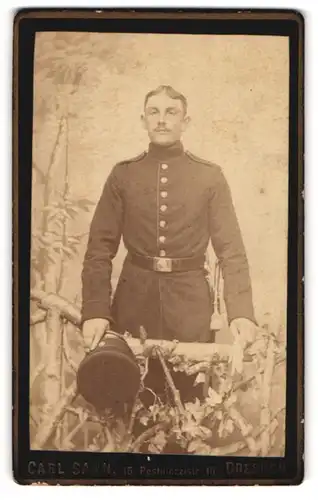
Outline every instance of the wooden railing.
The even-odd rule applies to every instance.
[[[133,436],[133,425],[140,409],[140,404],[136,401],[128,420],[121,424],[120,440],[118,428],[119,422],[109,414],[98,415],[82,401],[83,407],[78,402],[77,386],[75,375],[78,365],[85,355],[83,344],[79,352],[73,352],[69,345],[66,330],[67,324],[72,324],[81,345],[81,316],[78,308],[64,298],[54,294],[48,294],[40,290],[31,290],[31,301],[38,307],[29,320],[33,330],[44,324],[42,342],[39,362],[30,373],[31,406],[30,410],[33,429],[31,445],[33,449],[45,449],[52,446],[58,449],[74,449],[74,440],[81,429],[85,433],[83,449],[97,449],[101,451],[139,451],[143,444],[160,432],[176,424],[176,418],[184,422],[187,418],[189,407],[180,400],[178,388],[175,386],[168,367],[172,365],[189,375],[200,374],[206,397],[198,408],[212,415],[221,414],[221,420],[226,413],[226,422],[231,421],[240,433],[240,439],[223,446],[205,448],[205,453],[213,455],[228,455],[237,453],[246,448],[249,454],[267,456],[270,452],[273,436],[278,427],[278,415],[284,412],[284,405],[274,409],[270,406],[272,381],[275,368],[285,362],[284,345],[279,345],[273,333],[261,328],[255,343],[244,351],[243,367],[254,366],[254,373],[248,375],[244,372],[238,377],[233,377],[230,370],[236,351],[233,345],[211,343],[211,344],[158,341],[149,339],[145,341],[127,336],[126,340],[139,361],[146,361],[150,356],[158,358],[162,366],[164,375],[172,394],[177,415],[170,411],[172,417],[167,416],[137,436]],[[259,390],[259,425],[251,425],[241,412],[233,396],[257,383]],[[103,436],[98,446],[88,442],[87,429],[90,422],[101,427]],[[32,393],[36,397],[41,391],[41,404],[32,404]],[[65,371],[68,371],[70,381],[66,382]],[[223,377],[219,373],[219,366],[223,366]],[[40,378],[42,384],[36,384]],[[37,415],[32,414],[34,408]]]

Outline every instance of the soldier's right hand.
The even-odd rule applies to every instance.
[[[105,333],[110,328],[110,324],[107,319],[99,318],[94,318],[85,321],[83,325],[82,331],[86,350],[90,351],[95,349],[99,343],[101,339]]]

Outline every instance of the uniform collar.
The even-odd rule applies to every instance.
[[[154,159],[161,161],[167,161],[170,159],[178,157],[182,155],[184,151],[183,144],[179,141],[171,145],[167,146],[161,146],[153,143],[149,143],[148,156]]]

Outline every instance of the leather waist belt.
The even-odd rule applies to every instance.
[[[203,267],[205,262],[205,256],[194,257],[188,258],[179,258],[157,257],[147,257],[135,254],[129,253],[129,257],[132,263],[142,268],[164,273],[195,270]]]

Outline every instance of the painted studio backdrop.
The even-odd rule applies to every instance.
[[[220,165],[230,185],[249,260],[257,321],[268,321],[285,335],[287,271],[288,145],[288,101],[289,55],[287,38],[263,36],[230,36],[69,33],[54,33],[38,33],[36,37],[34,72],[34,106],[31,285],[38,290],[57,293],[79,308],[81,301],[81,270],[91,218],[106,179],[112,167],[118,162],[138,155],[148,147],[148,138],[140,123],[144,97],[148,91],[162,84],[171,85],[187,97],[191,124],[183,137],[185,148],[200,157]],[[41,357],[38,346],[42,333],[40,323],[35,330],[31,353],[31,369],[38,366]],[[122,245],[114,262],[113,283],[115,287],[126,251]],[[216,336],[219,343],[230,342],[228,334]]]

